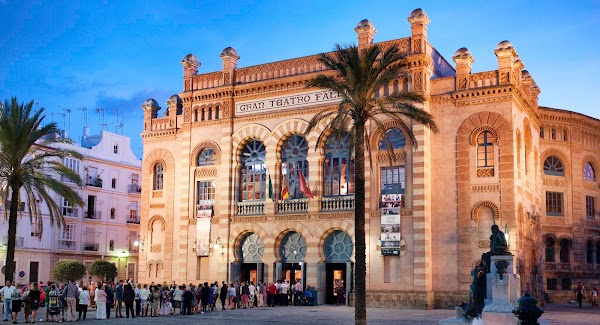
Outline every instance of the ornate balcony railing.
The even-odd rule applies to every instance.
[[[276,205],[277,209],[277,213],[285,214],[288,213],[304,213],[308,211],[308,204],[309,198],[302,198],[300,199],[295,199],[280,201],[278,201]]]
[[[89,186],[102,188],[102,179],[98,178],[88,177],[87,182],[86,180],[86,185]]]
[[[98,251],[99,249],[99,244],[97,243],[88,242],[84,242],[83,246],[83,250],[86,251]]]
[[[63,216],[68,217],[78,218],[78,209],[76,208],[65,206],[63,207],[62,208],[62,212]]]
[[[137,184],[130,184],[128,187],[128,193],[141,193],[141,186]]]
[[[355,196],[340,196],[338,197],[326,197],[322,198],[321,203],[321,211],[349,211],[354,210],[355,206]]]
[[[572,271],[572,267],[570,263],[557,263],[557,271]]]
[[[545,262],[545,269],[548,271],[555,271],[557,267],[556,263],[552,262]]]
[[[237,205],[237,211],[236,215],[242,216],[247,215],[262,215],[264,214],[264,210],[265,202],[263,201],[258,201],[256,202],[253,201],[249,202],[238,202]]]
[[[128,224],[140,224],[140,219],[138,215],[127,215],[126,219]]]
[[[71,250],[76,250],[77,248],[77,244],[75,240],[71,240],[62,239],[58,240],[57,247],[58,249]]]
[[[101,211],[85,211],[84,213],[84,217],[87,219],[101,220]]]

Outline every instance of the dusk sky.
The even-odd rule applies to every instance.
[[[32,1],[0,0],[0,100],[16,95],[20,101],[33,100],[53,114],[47,117],[63,127],[62,108],[71,110],[71,120],[66,126],[72,138],[78,141],[82,132],[84,107],[88,108],[88,124],[93,134],[100,132],[100,122],[94,108],[103,107],[109,131],[115,132],[116,109],[123,124],[123,134],[131,137],[134,154],[141,158],[142,104],[148,98],[155,98],[164,109],[169,96],[182,90],[182,69],[180,62],[187,53],[194,53],[202,63],[199,73],[221,70],[220,52],[226,47],[233,46],[240,56],[239,67],[248,66],[329,51],[337,43],[346,44],[358,42],[353,29],[361,19],[369,19],[377,30],[375,42],[410,36],[410,24],[405,19],[414,8],[422,7],[431,20],[428,30],[429,41],[454,66],[451,57],[459,47],[467,47],[475,58],[473,72],[497,69],[497,62],[493,51],[499,42],[506,39],[511,42],[541,90],[539,105],[572,110],[600,119],[600,106],[596,96],[600,90],[600,1],[405,1],[180,1]]]

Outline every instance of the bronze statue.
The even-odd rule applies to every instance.
[[[502,231],[500,231],[498,225],[492,225],[491,229],[492,233],[490,237],[490,251],[495,255],[505,255],[508,251],[508,245],[506,240],[505,235]]]
[[[490,237],[490,251],[483,254],[479,263],[475,267],[471,273],[471,277],[472,283],[470,287],[470,303],[462,305],[466,318],[472,318],[478,317],[481,315],[484,305],[484,301],[486,297],[486,274],[490,272],[491,256],[498,255],[507,255],[511,254],[508,250],[508,245],[504,234],[496,224],[491,227],[492,234]]]

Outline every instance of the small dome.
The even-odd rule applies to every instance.
[[[512,44],[508,40],[504,40],[497,45],[496,50],[501,50],[506,49],[513,48]]]
[[[455,53],[454,57],[462,57],[471,55],[470,51],[465,47],[461,47],[463,48],[459,48]]]
[[[239,56],[237,52],[234,48],[230,47],[228,47],[224,49],[220,55],[220,57],[228,56],[237,57],[239,60]]]
[[[427,15],[423,9],[419,8],[415,9],[410,13],[409,18],[417,18],[426,17],[427,19]]]
[[[182,61],[194,61],[198,62],[199,61],[197,57],[195,55],[190,53],[191,54],[188,54],[184,57]]]
[[[527,71],[529,70],[522,70],[521,75],[522,79],[527,79],[532,78],[531,74]]]
[[[143,106],[151,107],[156,108],[160,108],[160,107],[157,101],[152,98],[146,100]]]
[[[174,104],[182,103],[182,101],[180,97],[176,94],[175,94],[171,96],[170,96],[166,103],[170,106]]]
[[[363,19],[357,24],[356,28],[374,28],[373,24],[367,19]]]

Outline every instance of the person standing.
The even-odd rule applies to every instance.
[[[576,298],[579,304],[579,307],[582,308],[583,296],[584,298],[585,293],[585,289],[581,282],[578,282],[578,284],[576,290]]]
[[[227,285],[224,280],[220,289],[220,295],[219,295],[222,305],[222,310],[226,310],[225,306],[227,298]]]
[[[182,314],[181,313],[182,303],[182,298],[184,293],[183,288],[182,286],[181,286],[174,288],[172,298],[173,296],[173,301],[174,315]]]
[[[261,306],[264,307],[268,305],[267,302],[267,291],[268,283],[263,281],[261,287],[260,286],[261,297],[262,295],[261,302]]]
[[[87,310],[90,303],[90,294],[88,288],[84,286],[79,294],[79,311],[78,320],[82,319],[85,320],[87,315]]]
[[[52,284],[50,292],[48,294],[48,312],[51,322],[60,321],[60,311],[61,313],[60,300],[61,292],[56,284]]]
[[[276,285],[272,282],[271,282],[268,287],[267,292],[267,306],[272,307],[275,305],[275,301],[277,296],[277,289]]]
[[[249,302],[250,308],[253,308],[254,306],[256,294],[256,287],[255,287],[253,282],[251,280],[249,287],[248,285],[249,295]]]
[[[34,324],[37,317],[37,311],[39,307],[41,300],[41,291],[38,284],[34,281],[31,285],[31,289],[30,289],[28,294],[29,304],[29,310],[31,311],[32,317],[32,321]]]
[[[77,302],[79,295],[78,287],[70,280],[69,283],[65,286],[63,295],[64,294],[66,298],[66,319],[68,322],[75,321],[77,317],[76,312],[76,308]]]
[[[190,315],[191,313],[191,309],[193,297],[193,294],[191,290],[191,287],[188,287],[185,291],[182,297],[183,301],[183,315]]]
[[[21,311],[21,307],[23,298],[21,290],[19,289],[19,285],[18,283],[12,293],[12,316],[13,324],[17,324],[17,317],[20,311]]]
[[[301,305],[301,301],[303,296],[303,288],[302,283],[301,281],[297,281],[294,286],[295,286],[294,295],[294,304],[297,305]]]
[[[46,298],[44,299],[45,317],[46,322],[48,322],[50,321],[49,316],[49,305],[48,300],[49,302],[49,296],[53,283],[49,281],[48,282],[46,288],[44,289],[45,295]]]
[[[227,292],[227,296],[230,308],[228,309],[235,309],[236,305],[236,291],[235,287],[233,283],[230,283],[230,285]]]
[[[2,295],[4,300],[4,322],[8,321],[8,318],[11,317],[12,309],[12,297],[13,293],[16,289],[14,285],[13,285],[11,281],[6,281],[6,286],[5,286],[1,289],[0,290],[0,295]]]
[[[141,313],[141,317],[147,317],[148,307],[148,302],[150,294],[147,283],[146,285],[145,283],[143,287],[140,291],[141,307],[142,308]]]
[[[106,292],[102,283],[99,283],[97,288],[95,289],[94,300],[95,298],[97,312],[96,319],[103,320],[103,319],[107,319],[107,314],[106,310],[107,304],[107,296]]]
[[[138,283],[135,288],[134,290],[135,298],[135,316],[138,316],[139,318],[141,311],[141,300],[140,296],[141,292],[141,285]]]
[[[126,318],[129,318],[131,313],[132,318],[135,318],[134,309],[133,311],[133,306],[135,298],[135,293],[131,285],[129,283],[123,286],[123,291],[122,300],[125,304],[126,314]]]
[[[594,308],[598,309],[598,290],[596,286],[597,285],[593,285],[591,292],[592,298],[592,308]]]
[[[112,286],[112,283],[107,283],[104,290],[106,294],[106,319],[110,319],[111,310],[113,306],[114,302],[114,290]]]
[[[115,317],[118,318],[123,318],[121,310],[123,301],[123,280],[120,280],[116,287],[115,292],[115,298],[116,302],[115,307]]]

